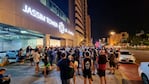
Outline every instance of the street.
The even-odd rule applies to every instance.
[[[124,79],[124,81],[129,81],[129,83],[134,84],[142,84],[141,78],[139,77],[138,72],[138,67],[141,61],[142,62],[149,62],[149,56],[148,58],[149,54],[149,51],[145,50],[128,50],[133,53],[136,58],[136,64],[120,64],[119,70],[121,73]]]
[[[149,62],[149,50],[130,50],[134,55],[136,58],[137,65],[138,64],[140,64],[140,62]]]

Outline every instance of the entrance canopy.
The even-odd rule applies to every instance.
[[[43,38],[44,36],[44,34],[41,34],[38,32],[33,31],[24,29],[22,28],[12,26],[4,24],[1,24],[0,22],[0,39],[8,40],[21,39],[28,39],[39,38]]]

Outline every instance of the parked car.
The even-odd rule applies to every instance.
[[[0,58],[2,58],[6,56],[6,51],[0,51]]]
[[[18,52],[18,50],[10,50],[6,51],[6,57],[8,57],[8,59],[16,59]]]
[[[135,59],[136,60],[132,53],[130,51],[126,50],[120,50],[119,62],[124,63],[135,63]]]
[[[143,82],[143,84],[149,84],[149,62],[141,62],[141,63],[138,69],[139,76],[142,78]]]

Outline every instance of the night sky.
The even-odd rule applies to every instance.
[[[136,34],[134,33],[139,32],[142,30],[146,31],[144,32],[149,32],[149,0],[88,0],[88,12],[91,18],[91,27],[92,37],[94,40],[95,41],[99,39],[100,38],[109,36],[109,32],[113,30],[114,31],[118,33],[121,32],[125,31],[129,33],[130,34]],[[67,16],[68,14],[68,0],[51,0],[53,1],[64,11]]]
[[[131,34],[133,34],[142,30],[149,31],[149,5],[148,0],[144,1],[146,0],[88,0],[88,10],[90,17],[91,15],[92,35],[92,39],[93,37],[94,41],[100,39],[98,38],[106,37],[108,36],[110,31],[116,31],[117,33],[120,32],[125,31]]]
[[[69,5],[67,4],[69,4],[68,0],[51,0],[66,14],[66,16],[68,16],[68,12],[69,8],[68,9]]]

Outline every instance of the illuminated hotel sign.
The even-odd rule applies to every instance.
[[[27,5],[25,5],[25,7],[21,10],[24,12],[38,19],[51,25],[54,26],[54,27],[59,29],[59,32],[63,34],[63,33],[67,33],[73,35],[74,35],[74,33],[67,29],[63,23],[64,22],[57,22],[53,20],[48,17],[43,15],[43,14],[32,8]]]

